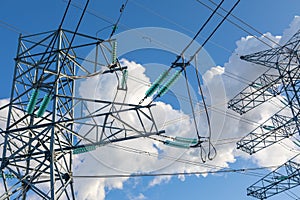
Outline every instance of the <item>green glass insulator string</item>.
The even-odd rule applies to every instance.
[[[32,93],[28,104],[26,110],[27,113],[32,114],[36,105],[39,92],[39,90],[37,89],[33,89],[33,92]]]
[[[273,126],[267,125],[263,125],[263,128],[270,131],[274,130],[276,128]]]
[[[182,143],[168,140],[164,141],[164,143],[165,145],[174,147],[179,148],[189,149],[190,147],[190,145],[186,143]]]
[[[146,92],[145,95],[146,97],[150,97],[159,87],[160,86],[161,86],[163,81],[165,80],[169,73],[169,70],[167,70],[163,72],[154,82],[151,86]]]
[[[166,79],[169,74],[170,70],[165,70],[152,84],[145,93],[145,97],[139,102],[140,104],[147,98],[154,94],[157,90],[162,84],[165,79]]]
[[[184,143],[193,144],[191,145],[196,144],[198,143],[198,139],[194,138],[190,138],[180,137],[176,136],[174,139],[175,141]]]
[[[44,114],[46,110],[51,99],[51,95],[50,94],[46,94],[44,97],[40,106],[37,113],[37,117],[42,117]]]
[[[157,97],[162,97],[170,88],[178,79],[180,77],[182,70],[178,70],[180,71],[176,71],[172,77],[168,80],[158,92]]]
[[[12,174],[10,173],[7,173],[3,174],[6,179],[12,179],[16,177]],[[1,173],[0,176],[1,177],[3,177]]]
[[[94,145],[90,145],[92,146],[86,146],[74,149],[73,152],[73,154],[80,154],[96,150],[96,146]]]
[[[127,87],[128,72],[128,70],[126,69],[122,71],[122,75],[121,86],[122,89],[126,89]]]
[[[116,64],[117,60],[117,42],[116,41],[112,41],[112,64]]]

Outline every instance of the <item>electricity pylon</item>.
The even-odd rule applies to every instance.
[[[93,98],[84,98],[76,96],[75,84],[77,80],[98,76],[104,76],[108,73],[118,76],[116,86],[119,90],[127,90],[126,79],[127,74],[126,67],[122,67],[116,58],[116,49],[114,41],[101,39],[62,29],[26,36],[20,36],[19,40],[11,94],[6,128],[1,134],[4,138],[2,145],[1,172],[2,184],[4,192],[0,199],[26,199],[33,195],[42,199],[76,199],[73,183],[72,172],[73,157],[77,154],[93,150],[105,144],[154,135],[158,135],[165,131],[159,131],[155,123],[151,110],[152,105],[144,106],[104,100]],[[76,40],[70,42],[73,36]]]
[[[270,70],[263,74],[236,96],[227,104],[229,108],[241,114],[243,114],[276,96],[281,95],[279,98],[283,108],[243,138],[236,144],[238,148],[250,154],[252,154],[295,134],[299,134],[300,125],[299,127],[300,97],[300,56],[299,52],[300,46],[300,30],[298,30],[287,43],[282,46],[244,56],[240,59],[266,67]],[[292,176],[288,175],[281,181],[271,177],[278,172],[276,170],[264,178],[259,181],[248,189],[248,194],[260,199],[264,199],[290,188],[294,187],[300,184],[299,164],[289,161],[282,166],[288,169],[297,169],[297,173]],[[288,186],[285,182],[289,182]]]

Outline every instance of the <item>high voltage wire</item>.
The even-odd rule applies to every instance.
[[[103,16],[96,11],[92,9],[88,9],[87,12],[88,13],[95,17],[104,21],[105,22],[110,24],[110,26],[104,28],[108,28],[110,27],[114,24],[112,19],[107,17]],[[158,46],[167,47],[167,45],[161,43],[155,40],[144,33],[140,31],[136,30],[133,30],[138,33],[140,34],[138,35],[144,36],[147,38],[151,39],[152,42],[156,42],[156,43]],[[210,41],[210,43],[214,44],[214,45],[227,51],[231,53],[233,52],[228,49],[227,49],[223,46],[214,42]],[[122,27],[126,30],[130,30],[134,28],[132,27],[130,27],[123,23],[119,23],[121,27]],[[82,9],[80,4],[76,2],[72,2],[71,5],[75,7],[75,8]],[[176,49],[168,48],[167,49],[172,50],[175,52],[178,50]],[[190,30],[189,32],[193,33],[194,32]],[[61,0],[65,2],[67,1],[65,0]],[[170,20],[168,21],[173,21],[171,20]],[[100,30],[105,30],[103,29],[102,29]],[[178,54],[180,53],[178,52],[177,52]],[[134,1],[133,3],[135,3]],[[204,38],[203,36],[202,38]]]
[[[194,32],[185,27],[166,17],[143,5],[139,3],[138,4],[135,0],[131,0],[134,4],[157,16],[166,21],[178,27],[191,33],[193,33]],[[273,43],[279,46],[280,46],[278,43],[265,35],[263,33],[253,26],[247,23],[243,20],[239,18],[233,14],[230,14],[233,18],[237,20],[241,23],[254,31],[263,37],[267,39]],[[261,42],[265,44],[270,47],[272,47],[271,46],[248,31],[244,28],[238,24],[229,19],[225,19],[235,26],[241,30],[252,36]],[[205,7],[212,11],[215,9],[211,7],[199,0],[196,0],[197,2],[201,4]],[[231,53],[233,53],[232,51],[228,49],[223,46],[218,44],[211,41],[210,42],[219,47]],[[221,7],[220,9],[227,13],[228,13],[228,11]],[[218,4],[210,0],[210,2],[217,6]],[[224,17],[224,15],[223,15],[218,12],[217,13],[218,15],[222,17]]]
[[[222,19],[209,35],[206,39],[196,51],[191,57],[189,61],[187,62],[190,63],[194,58],[202,49],[215,33],[220,27],[223,23],[228,17],[236,7],[239,4],[240,0],[237,0],[236,2],[229,11]]]
[[[203,28],[203,26],[194,37],[192,41],[191,41],[192,43],[194,39],[195,40],[197,36],[198,36],[200,32]],[[218,26],[217,26],[211,35],[206,39],[205,44],[207,42],[215,31],[217,28],[218,30]],[[186,47],[188,48],[191,43]],[[207,21],[208,21],[211,19],[209,18]],[[207,22],[203,25],[205,26]],[[186,49],[183,50],[183,51],[184,52]],[[222,20],[221,24],[223,22]]]
[[[280,46],[277,42],[264,35],[262,32],[258,31],[259,30],[255,28],[241,19],[236,16],[232,14],[229,15],[233,17],[233,18],[238,20],[240,22],[248,27],[258,33],[263,37],[264,37],[273,43],[279,46]],[[273,48],[272,46],[260,39],[259,38],[236,23],[229,19],[226,20],[235,26],[248,34],[252,36],[269,47]],[[195,0],[210,10],[214,9],[212,8],[206,4],[199,0]],[[221,11],[222,10],[227,13],[228,13],[228,11],[221,7]],[[208,0],[215,5],[217,5],[216,3],[211,0]],[[224,17],[222,14],[218,13],[217,13],[219,16]]]
[[[133,0],[131,0],[133,3],[147,10],[153,14],[160,16],[162,19],[179,27],[181,28],[185,27],[178,24],[172,20],[168,18],[161,15],[149,8],[147,8],[139,3],[138,3]],[[87,12],[95,17],[104,21],[107,23],[111,24],[111,26],[114,24],[112,19],[102,16],[96,11],[92,9],[88,9]],[[231,53],[233,53],[234,52],[230,50],[225,47],[210,40],[209,42],[214,44],[214,45],[227,51]],[[72,2],[71,5],[79,9],[82,9],[80,4]],[[120,23],[120,26],[123,26],[125,29],[126,30],[132,29],[132,27],[130,27],[124,24],[125,23]],[[250,27],[258,33],[267,38],[267,36],[265,36],[259,31],[252,26],[248,24],[249,28]],[[154,40],[154,39],[150,37],[139,31],[135,30],[135,31],[140,33],[140,35],[145,36],[147,36],[147,38],[151,38],[153,42]],[[157,43],[157,45],[166,47],[166,45],[161,44]],[[187,30],[191,33],[193,33],[194,32],[186,28],[183,29]],[[247,24],[247,23],[240,19],[239,20],[245,24]],[[249,33],[249,35],[250,35],[257,38],[256,36]],[[210,8],[210,10],[213,9],[205,4],[203,4]],[[67,1],[65,0],[61,0],[65,2]],[[167,48],[173,50],[175,50],[171,48]],[[236,16],[233,17],[237,18]],[[205,37],[200,37],[203,38]]]
[[[145,6],[140,3],[139,3],[135,0],[131,0],[132,3],[147,11],[148,12],[153,14],[170,23],[171,24],[172,24],[190,33],[194,34],[194,31],[191,30],[179,24],[173,20],[170,19],[158,13],[152,9],[149,9],[151,8]],[[232,53],[232,51],[225,47],[211,40],[210,43],[230,53]],[[200,35],[198,36],[203,39],[204,39],[204,37]]]
[[[125,9],[128,2],[128,0],[125,0],[127,1],[123,4],[122,5],[120,9],[120,13],[118,18],[114,25],[113,26],[112,32],[111,33],[109,37],[109,39],[113,36],[117,28],[122,16],[124,12],[124,8]]]
[[[11,24],[2,20],[0,20],[0,26],[4,27],[2,28],[6,28],[6,29],[19,34],[23,33],[30,34],[26,31],[22,30]]]
[[[138,154],[146,156],[155,157],[155,158],[159,157],[161,159],[167,160],[175,162],[197,166],[202,167],[213,169],[219,168],[220,169],[225,167],[223,166],[219,166],[211,164],[203,163],[196,161],[192,160],[184,159],[180,157],[171,156],[157,153],[151,152],[144,150],[137,149],[135,148],[122,145],[114,144],[110,144],[112,145],[108,145],[108,147],[113,148],[119,149],[125,151],[132,153]]]
[[[189,175],[197,175],[210,174],[229,173],[245,172],[252,171],[262,170],[269,169],[273,169],[279,167],[277,166],[269,166],[265,167],[250,168],[230,169],[219,170],[209,171],[201,171],[187,172],[167,173],[149,173],[129,174],[118,174],[98,175],[74,175],[71,177],[76,178],[90,178],[92,179],[97,178],[95,179],[104,178],[124,178],[143,177],[149,177],[166,176],[170,176]]]
[[[249,84],[247,82],[251,83],[251,81],[232,73],[228,71],[226,71],[225,70],[224,75],[234,79],[241,82]],[[266,36],[262,34],[262,33],[252,26],[243,21],[243,20],[232,14],[229,14],[232,16],[236,19],[249,27],[258,33],[271,41],[276,44],[278,45],[280,45]],[[22,31],[18,28],[0,20],[0,23],[2,23],[14,28],[14,32],[18,33],[23,32],[27,33],[24,31]],[[197,1],[206,7],[211,10],[212,8],[210,7],[206,4],[198,0],[195,1]],[[72,2],[71,5],[79,9],[83,9],[77,4]],[[173,21],[167,18],[160,15],[158,16],[160,16],[165,20],[173,23]],[[89,8],[86,12],[93,15],[93,16],[97,17],[98,16],[94,14],[89,11]],[[100,18],[103,20],[109,23],[112,23],[112,21],[106,20],[104,18]],[[131,1],[134,2],[134,3],[145,8],[145,7],[138,3],[133,0]],[[190,32],[192,32],[191,30],[184,28]],[[154,13],[158,15],[159,14],[153,11],[153,13]],[[66,2],[66,0],[64,0],[62,1]],[[220,9],[224,10],[224,8],[222,8]],[[179,26],[179,24],[177,24],[175,25]],[[152,10],[148,8],[148,9],[152,11]],[[87,61],[86,59],[83,60]],[[90,62],[95,62],[93,61],[92,61]],[[211,2],[213,3],[212,0]],[[226,9],[225,11],[227,12]],[[15,30],[20,30],[18,31]],[[251,35],[250,32],[249,34]],[[253,34],[252,36],[254,36]],[[232,52],[231,50],[230,52]],[[238,78],[235,78],[236,77]],[[246,81],[243,81],[244,80]]]
[[[147,11],[152,14],[157,16],[166,21],[182,29],[191,33],[193,33],[193,31],[175,22],[175,21],[168,18],[154,11],[154,10],[147,7],[139,3],[134,0],[131,0],[131,2]],[[267,39],[273,43],[279,46],[280,46],[278,43],[265,35],[263,33],[253,26],[247,23],[243,20],[239,18],[233,14],[229,14],[235,19],[238,20],[238,21],[254,31],[263,37]],[[261,42],[267,45],[267,46],[271,46],[265,42],[254,35],[238,24],[229,19],[225,19],[229,22],[238,28],[251,36],[252,36]],[[234,52],[225,47],[212,41],[209,42],[231,53],[233,53]],[[212,11],[215,9],[213,8],[199,0],[196,0],[197,2],[201,4],[205,7]],[[227,13],[228,11],[221,7],[220,9]],[[210,2],[217,6],[218,4],[210,0]],[[222,17],[224,17],[224,15],[223,15],[218,12],[217,13],[218,15]],[[200,37],[203,38],[205,37]]]
[[[251,81],[246,79],[245,78],[232,73],[228,71],[225,71],[223,74],[228,77],[247,84],[251,83]],[[87,13],[88,13],[107,22],[108,23],[113,24],[113,21],[100,16],[101,15],[95,14],[96,11],[91,12],[92,9],[87,9]],[[174,51],[175,50],[167,46],[160,43],[157,43],[157,45],[165,47],[166,49]],[[79,9],[82,9],[80,5],[76,3],[72,2],[71,5]],[[135,30],[135,31],[140,33],[141,36],[147,36],[148,39],[149,37],[143,33],[139,31]],[[127,26],[123,24],[120,26],[124,26],[128,29],[130,29],[132,28]],[[130,0],[134,3],[138,5],[142,6],[141,4],[134,2],[136,1]],[[167,21],[172,21],[167,18],[164,17],[164,20],[168,19]],[[258,30],[254,28],[253,27],[253,26],[249,25],[250,26],[255,30]],[[189,32],[193,32],[191,30],[187,29]],[[151,38],[153,43],[154,39],[152,38]],[[261,34],[261,32],[257,31],[257,32]],[[241,21],[244,21],[240,19],[238,19]],[[231,53],[233,52],[229,50]],[[147,8],[150,10],[152,9]],[[237,18],[236,16],[233,17]],[[246,22],[243,23],[247,24]],[[251,35],[251,36],[255,37],[252,35]],[[268,37],[266,36],[265,36],[266,38]],[[65,1],[67,0],[62,0]],[[207,6],[206,3],[205,5]],[[90,61],[93,62],[95,61]],[[204,38],[203,36],[202,38]],[[137,77],[136,79],[138,79]]]

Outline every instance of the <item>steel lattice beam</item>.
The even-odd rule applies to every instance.
[[[300,185],[300,163],[295,160],[299,157],[297,154],[297,156],[291,159],[284,164],[268,174],[257,182],[252,185],[248,188],[247,189],[247,195],[252,196],[259,199],[265,199],[272,196],[285,191],[291,189]]]
[[[283,90],[277,86],[279,85],[281,80],[280,81],[279,75],[273,74],[264,73],[247,87],[237,95],[234,98],[228,102],[228,108],[229,108],[239,113],[239,114],[243,114],[267,101],[273,97],[280,94]]]
[[[289,137],[294,134],[299,132],[298,131],[295,120],[298,120],[286,115],[287,112],[285,107],[278,112],[259,126],[252,131],[247,135],[237,142],[237,148],[242,150],[250,154],[250,155],[259,151],[277,142]]]

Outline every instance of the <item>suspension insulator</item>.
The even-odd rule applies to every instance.
[[[32,93],[27,107],[26,110],[27,113],[32,114],[34,110],[35,106],[36,105],[39,92],[39,90],[37,89],[33,89],[33,92]]]
[[[175,141],[185,143],[192,144],[193,145],[198,143],[198,139],[194,138],[190,138],[180,137],[175,137],[175,139],[174,137]]]
[[[40,106],[37,113],[37,117],[39,117],[43,116],[46,110],[51,99],[51,95],[50,94],[46,94],[44,97]]]
[[[275,129],[275,127],[274,126],[264,125],[263,124],[263,128],[270,131]]]
[[[12,179],[16,177],[12,174],[10,173],[7,173],[3,174],[6,179]],[[0,174],[0,177],[2,177],[2,174]]]
[[[73,150],[73,154],[79,154],[86,153],[87,152],[96,150],[96,146],[94,145],[92,146],[87,146],[78,148]]]
[[[154,82],[151,86],[146,92],[145,95],[146,97],[150,97],[159,87],[166,78],[168,75],[169,74],[169,70],[167,70],[163,72]]]
[[[290,176],[286,176],[282,175],[283,176],[274,176],[274,179],[276,179],[280,181],[282,181],[290,178],[288,177]]]
[[[173,141],[167,140],[165,141],[164,142],[165,145],[174,147],[179,148],[189,149],[190,147],[190,145],[186,143],[181,143]]]
[[[112,41],[112,64],[115,64],[117,61],[117,42],[116,41]]]
[[[122,71],[122,75],[121,86],[122,89],[126,89],[127,82],[128,76],[128,69],[127,71],[126,69]]]
[[[251,86],[254,88],[258,89],[262,87],[263,87],[263,85],[259,83],[253,83]]]
[[[164,85],[158,92],[158,96],[160,97],[164,95],[175,82],[177,81],[181,74],[181,70],[178,71],[174,73],[174,74]]]

